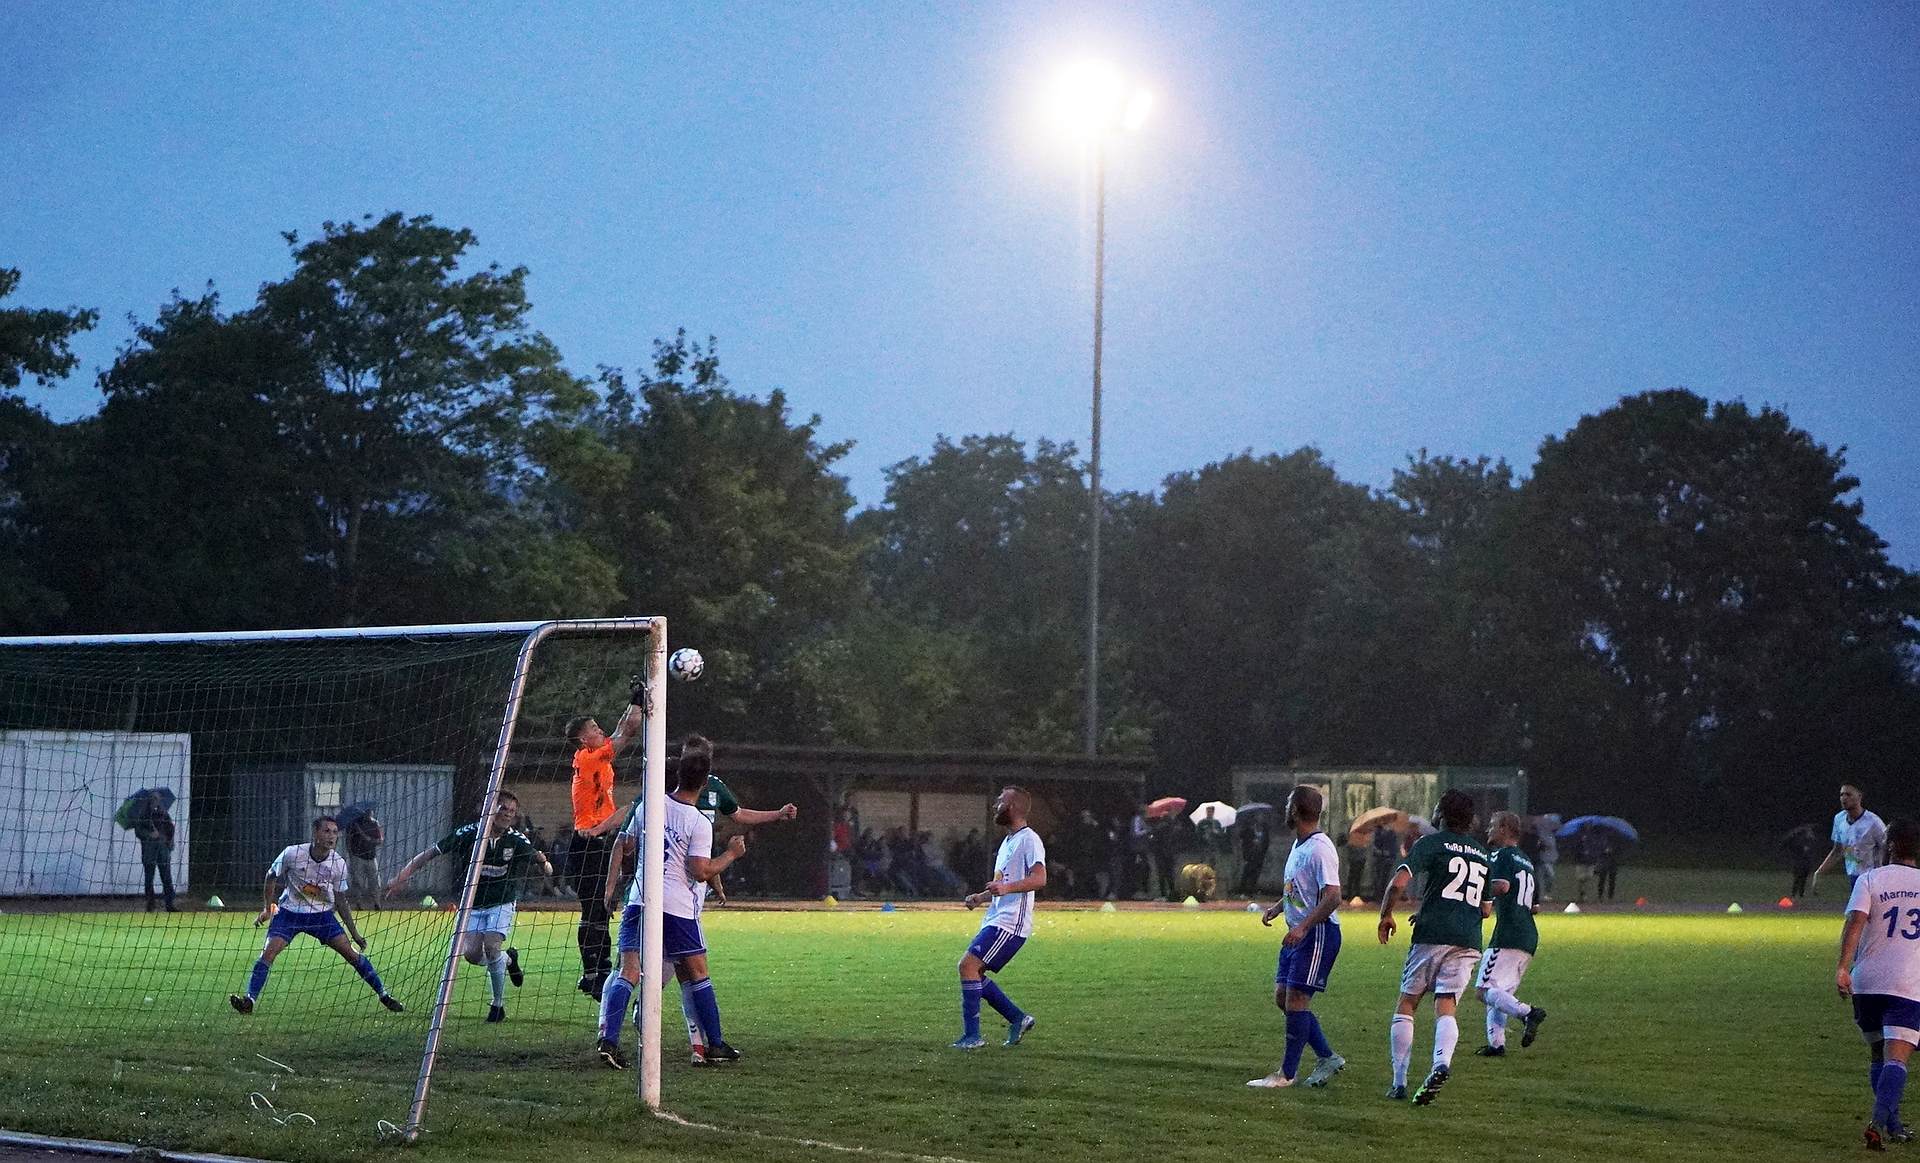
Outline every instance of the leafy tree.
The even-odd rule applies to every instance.
[[[13,389],[20,387],[24,376],[31,376],[42,386],[47,386],[71,373],[78,361],[68,344],[74,335],[92,328],[97,321],[98,311],[71,307],[66,310],[0,307],[0,388]],[[21,281],[21,271],[13,268],[0,268],[0,301],[13,294]]]
[[[1155,733],[1155,751],[1186,788],[1225,790],[1226,771],[1236,762],[1284,762],[1308,755],[1312,688],[1318,679],[1302,665],[1313,611],[1336,582],[1332,541],[1372,518],[1374,502],[1363,487],[1341,481],[1316,449],[1306,448],[1284,456],[1243,454],[1167,479],[1158,505],[1136,511],[1115,553],[1116,624],[1128,638],[1140,693],[1164,709],[1164,726]]]
[[[945,745],[1061,751],[1077,750],[1080,737],[1089,497],[1071,445],[1040,440],[1032,452],[1010,434],[938,439],[929,457],[910,457],[888,468],[884,503],[859,515],[855,527],[871,547],[867,564],[876,598],[893,615],[915,625],[969,636],[974,644],[965,654],[979,663],[960,688],[970,715],[964,728]]]
[[[1911,648],[1920,607],[1913,578],[1888,562],[1883,541],[1867,526],[1843,453],[1825,448],[1776,409],[1708,401],[1682,389],[1633,395],[1544,443],[1534,476],[1522,490],[1521,532],[1528,633],[1544,657],[1576,661],[1594,677],[1626,749],[1596,756],[1592,736],[1543,723],[1548,751],[1608,807],[1627,808],[1679,787],[1715,792],[1723,808],[1753,789],[1752,775],[1728,767],[1731,742],[1808,731],[1806,692],[1851,673],[1899,674]]]
[[[690,342],[684,333],[655,345],[649,377],[636,383],[619,369],[604,370],[605,401],[571,438],[555,438],[553,481],[556,519],[562,530],[587,539],[614,562],[627,613],[668,615],[675,643],[700,647],[709,663],[701,683],[675,689],[676,708],[709,731],[775,741],[814,741],[822,736],[809,683],[824,677],[802,665],[797,656],[848,615],[859,595],[857,548],[847,521],[853,503],[844,478],[831,470],[851,446],[819,441],[817,416],[796,424],[781,391],[759,400],[733,391],[721,372],[715,345]]]

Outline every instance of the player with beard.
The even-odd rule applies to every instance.
[[[994,804],[995,822],[1008,830],[996,856],[994,876],[983,890],[963,898],[969,909],[985,904],[990,908],[983,926],[957,967],[961,981],[963,1033],[952,1045],[955,1049],[974,1050],[987,1045],[980,1032],[980,1006],[983,999],[1010,1023],[1005,1046],[1016,1046],[1036,1023],[1034,1017],[1017,1007],[986,973],[996,973],[1008,966],[1032,932],[1035,892],[1047,884],[1045,845],[1027,822],[1032,798],[1026,790],[1010,785],[1002,789]]]

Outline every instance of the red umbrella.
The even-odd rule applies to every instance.
[[[1151,802],[1145,809],[1145,815],[1149,820],[1178,814],[1187,807],[1188,801],[1180,797],[1164,797]]]

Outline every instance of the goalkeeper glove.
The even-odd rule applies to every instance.
[[[641,707],[644,714],[651,714],[650,693],[645,674],[635,674],[630,680],[629,701],[630,705]]]

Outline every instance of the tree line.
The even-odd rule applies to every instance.
[[[661,339],[638,367],[578,375],[531,322],[524,267],[471,269],[471,232],[396,213],[287,235],[291,273],[231,308],[213,288],[163,303],[99,376],[105,404],[92,416],[57,424],[26,395],[74,370],[70,341],[96,313],[0,305],[0,625],[7,634],[247,629],[667,613],[677,641],[705,650],[709,677],[676,695],[676,708],[723,738],[910,749],[1074,751],[1080,735],[1089,510],[1086,474],[1073,444],[989,434],[947,439],[887,469],[884,500],[859,512],[818,416],[797,419],[778,390],[758,399],[729,385],[712,340]],[[1103,500],[1102,747],[1154,756],[1165,789],[1213,794],[1236,763],[1525,765],[1538,802],[1634,815],[1673,812],[1670,828],[1802,815],[1840,780],[1904,788],[1920,745],[1920,587],[1868,525],[1845,460],[1776,410],[1669,389],[1631,395],[1544,442],[1524,479],[1503,461],[1418,452],[1382,491],[1342,480],[1316,449],[1242,453]],[[0,301],[15,291],[20,273],[0,269]]]

